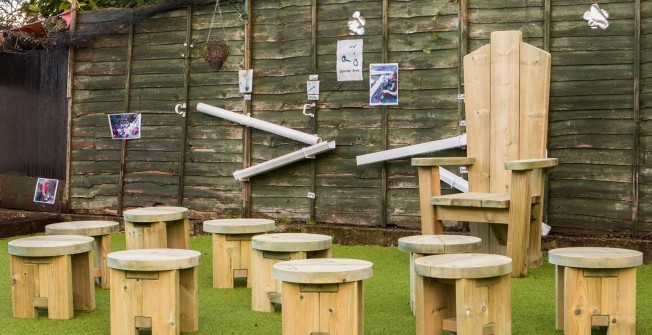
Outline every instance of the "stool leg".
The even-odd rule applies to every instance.
[[[584,277],[582,269],[566,267],[565,272],[565,323],[564,330],[565,334],[582,335],[591,335],[591,322],[594,311],[599,311],[600,306],[599,301],[601,293],[601,277],[591,278]]]
[[[319,316],[320,318],[319,303],[319,292],[302,293],[300,289],[300,284],[286,282],[282,283],[284,293],[281,298],[282,300],[282,335],[303,335],[320,332]]]
[[[244,240],[240,241],[240,269],[247,269],[247,288],[251,288],[252,282],[253,282],[251,274],[251,256],[252,250],[251,243],[251,239],[247,239],[249,240]]]
[[[110,286],[110,278],[108,269],[107,264],[107,256],[111,251],[111,235],[104,235],[95,237],[96,241],[96,266],[100,271],[100,287],[103,289],[108,289]]]
[[[142,313],[142,304],[136,296],[136,292],[140,292],[139,296],[142,295],[142,281],[132,280],[126,278],[126,272],[110,268],[109,273],[111,285],[110,294],[110,319],[111,335],[137,335],[135,323],[135,316]]]
[[[38,288],[37,284],[38,272],[38,264],[26,264],[23,257],[10,255],[10,266],[12,277],[12,313],[14,317],[21,318],[34,318],[38,316],[38,311],[34,306],[34,298],[37,297]]]
[[[48,306],[48,317],[51,319],[70,319],[74,317],[73,306],[72,271],[71,258],[69,255],[52,257],[52,263],[42,265],[39,271],[45,270],[45,276],[41,276],[41,279],[46,279]]]
[[[177,220],[166,224],[167,234],[167,248],[185,249],[189,249],[189,218]]]
[[[416,316],[415,299],[415,282],[416,274],[414,268],[414,261],[417,259],[424,257],[424,255],[423,254],[415,253],[410,253],[410,274],[409,272],[410,278],[410,307],[413,315]]]
[[[268,259],[263,257],[263,252],[259,250],[252,250],[252,260],[251,275],[254,282],[252,286],[251,297],[252,295],[252,310],[262,312],[275,312],[275,305],[269,301],[268,293],[273,292],[279,293],[282,289],[277,280],[272,277],[272,270],[273,265],[281,261],[277,259]]]
[[[332,335],[363,335],[364,324],[363,323],[363,303],[362,305],[363,290],[362,281],[357,281],[348,283],[336,284],[337,291],[333,292],[326,291],[319,293],[320,332]]]
[[[556,273],[555,302],[556,300],[556,330],[564,330],[565,301],[564,300],[565,294],[564,290],[565,286],[565,267],[557,265],[555,269]]]
[[[601,308],[602,314],[609,315],[610,323],[607,334],[632,335],[636,334],[636,268],[627,268],[625,269],[619,269],[618,277],[602,277],[602,295]]]
[[[455,312],[455,307],[448,304],[448,293],[451,289],[451,285],[446,285],[438,282],[432,278],[415,275],[415,303],[416,325],[416,335],[425,335],[440,334],[442,330],[442,320],[448,317]]]
[[[82,253],[71,255],[72,273],[73,306],[75,310],[94,310],[96,306],[95,302],[94,279],[92,272],[92,257],[91,252]]]
[[[511,274],[501,276],[497,278],[497,283],[488,286],[488,302],[489,320],[494,323],[494,335],[511,335],[511,313],[512,309],[511,302]]]
[[[478,286],[476,280],[472,279],[458,279],[455,281],[456,299],[456,318],[458,335],[483,335],[483,327],[489,323],[488,303],[489,299],[487,286]]]
[[[180,314],[179,291],[179,272],[175,270],[169,271],[162,271],[158,272],[158,280],[143,280],[143,315],[151,317],[151,330],[152,334],[180,334]]]
[[[227,241],[226,235],[216,234],[212,234],[213,246],[213,288],[233,288],[234,275],[234,269],[236,269],[235,261],[239,263],[240,245],[240,241]]]
[[[180,332],[195,332],[199,330],[198,317],[198,274],[197,267],[193,267],[191,268],[179,270],[179,294],[180,316]]]
[[[140,223],[134,223],[125,221],[125,236],[127,249],[161,248],[167,248],[167,235],[166,222]]]

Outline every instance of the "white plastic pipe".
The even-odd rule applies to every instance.
[[[454,188],[460,191],[465,193],[469,191],[468,181],[441,167],[439,167],[440,175],[440,180],[444,182]]]
[[[235,171],[233,174],[236,180],[241,181],[249,180],[248,178],[292,163],[307,158],[314,158],[315,155],[326,151],[334,149],[336,146],[335,140],[330,142],[322,142],[309,147],[303,148],[294,152],[284,155],[262,163],[240,170]]]
[[[467,142],[467,135],[465,134],[454,137],[435,141],[409,146],[362,155],[356,157],[357,165],[364,165],[384,161],[408,157],[421,154],[453,148],[466,146]]]
[[[296,130],[258,119],[226,110],[221,108],[216,107],[202,103],[197,103],[197,110],[200,112],[227,120],[243,125],[275,134],[311,145],[314,145],[321,142],[321,138],[315,135],[307,134]]]

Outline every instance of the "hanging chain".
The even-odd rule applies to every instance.
[[[224,38],[225,41],[228,46],[228,41],[226,37],[226,32],[222,15],[221,8],[219,2],[221,0],[216,0],[216,5],[215,3],[214,11],[212,16],[208,34],[206,42],[207,43],[209,42],[212,30],[214,24],[215,14],[219,12],[220,19],[223,30]]]

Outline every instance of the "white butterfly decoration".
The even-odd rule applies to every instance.
[[[583,16],[583,19],[588,21],[588,25],[593,29],[600,28],[604,30],[610,25],[607,20],[609,16],[608,12],[603,9],[599,8],[598,4],[592,4],[590,10],[585,12]]]
[[[349,35],[364,35],[365,30],[363,26],[367,23],[366,22],[365,18],[361,16],[359,11],[355,11],[353,14],[351,19],[349,19],[348,24],[348,29]]]

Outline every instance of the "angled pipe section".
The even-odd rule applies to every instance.
[[[463,147],[467,145],[467,138],[466,134],[455,136],[455,137],[419,144],[393,149],[362,155],[356,157],[357,165],[362,165],[408,157],[421,154],[454,148]]]
[[[197,110],[200,112],[217,117],[243,125],[265,131],[311,145],[314,145],[323,141],[321,138],[315,135],[308,134],[289,128],[241,114],[233,112],[220,108],[202,103],[197,103]]]
[[[296,151],[273,159],[247,168],[235,171],[233,174],[236,180],[241,181],[246,181],[250,177],[281,167],[306,158],[313,158],[318,154],[333,149],[337,146],[334,140],[329,142],[322,142]]]
[[[469,192],[468,181],[461,177],[456,175],[453,173],[439,166],[440,176],[440,180],[454,188],[460,191],[465,193]]]

